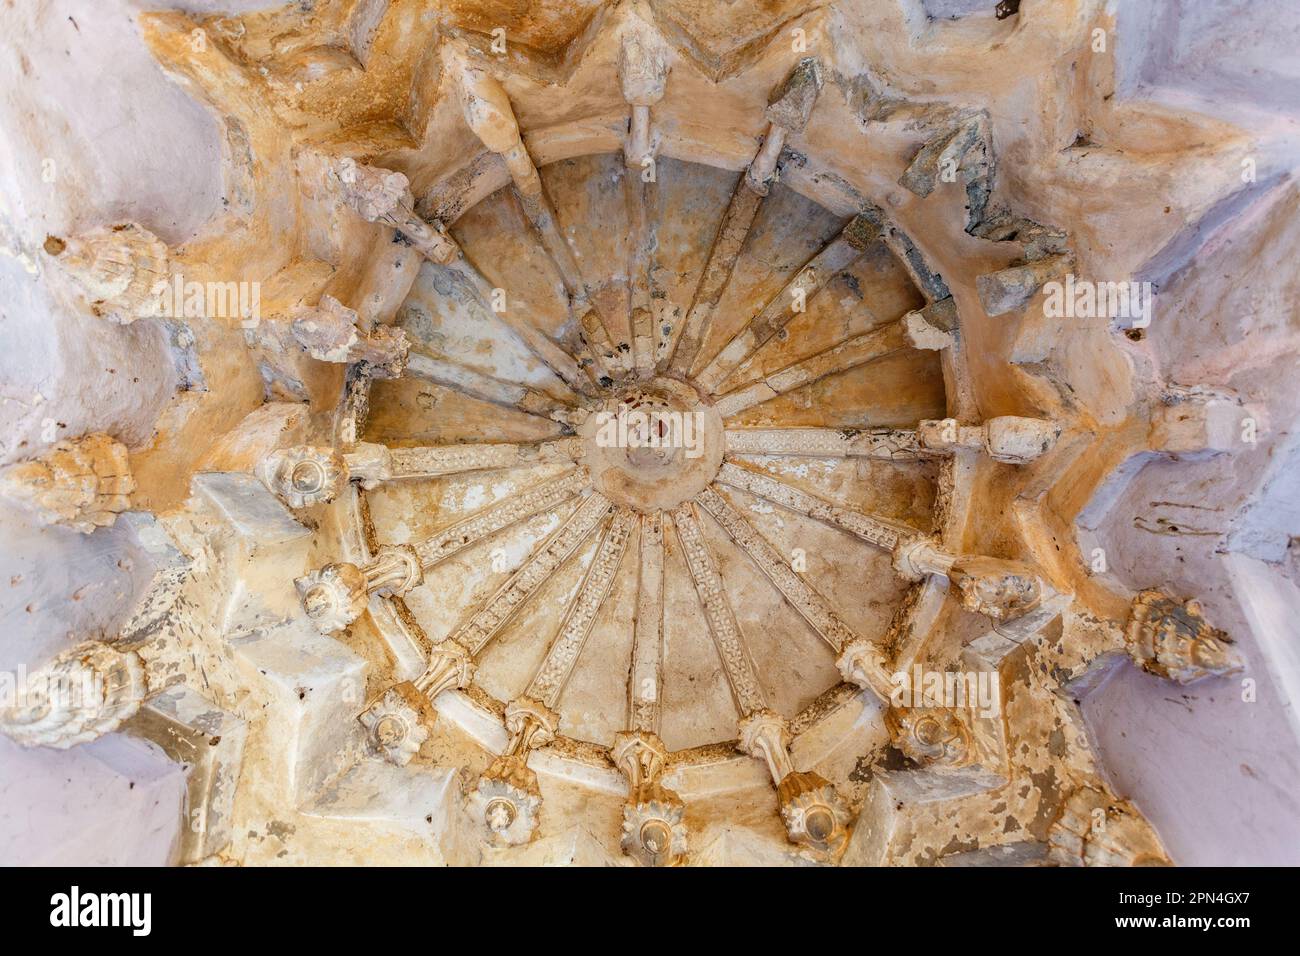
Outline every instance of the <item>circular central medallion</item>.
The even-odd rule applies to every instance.
[[[633,385],[586,419],[578,433],[586,442],[584,461],[590,469],[596,489],[615,503],[644,513],[673,507],[703,491],[717,475],[726,448],[722,420],[714,408],[704,403],[692,387],[672,378],[657,378]]]

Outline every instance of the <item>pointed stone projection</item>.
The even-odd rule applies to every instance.
[[[0,493],[31,507],[44,523],[64,525],[86,534],[114,524],[118,515],[130,507],[130,497],[136,488],[125,446],[104,433],[93,433],[77,439],[58,442],[39,458],[0,469]]]
[[[44,243],[44,251],[58,268],[68,277],[95,317],[119,324],[129,324],[141,318],[163,317],[167,312],[167,296],[171,289],[171,262],[167,246],[153,234],[133,221],[111,226],[101,227],[67,239],[51,236]],[[177,313],[176,303],[172,303],[172,311]]]
[[[654,147],[651,132],[650,109],[664,97],[669,68],[667,46],[655,30],[639,16],[632,15],[622,39],[618,64],[623,97],[631,109],[628,139],[624,151],[627,165],[640,169],[653,159]]]
[[[0,731],[23,747],[46,747],[64,749],[92,741],[115,730],[137,712],[148,691],[144,665],[137,653],[97,641],[87,641],[59,654],[47,664],[27,674],[20,685],[11,688],[10,702],[0,711]]]
[[[769,124],[761,149],[749,166],[745,179],[749,187],[760,196],[766,196],[776,174],[778,161],[789,134],[802,132],[810,118],[823,82],[821,65],[815,57],[805,57],[798,62],[766,108],[764,115]]]
[[[1049,420],[1014,416],[999,416],[988,420],[981,425],[964,425],[953,419],[928,420],[920,422],[917,427],[918,438],[922,447],[939,452],[951,452],[960,448],[981,450],[995,461],[1011,464],[1026,464],[1034,461],[1053,448],[1061,432],[1060,424]]]
[[[1211,626],[1205,619],[1200,603],[1194,600],[1178,601],[1157,590],[1144,590],[1135,597],[1125,631],[1128,649],[1135,662],[1149,672],[1184,685],[1205,679],[1234,675],[1244,671],[1245,663],[1239,651],[1231,645],[1225,632]]]

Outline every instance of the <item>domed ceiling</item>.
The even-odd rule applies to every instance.
[[[844,4],[632,2],[519,5],[338,0],[231,16],[140,15],[145,39],[167,73],[210,109],[224,137],[225,213],[197,238],[171,250],[136,223],[50,238],[43,255],[73,301],[109,322],[162,321],[194,378],[133,468],[160,570],[150,593],[110,649],[142,667],[148,686],[109,693],[141,698],[100,720],[51,696],[36,713],[11,715],[5,729],[25,743],[67,746],[74,723],[212,744],[188,792],[204,820],[183,846],[188,863],[1117,864],[1169,862],[1155,830],[1105,781],[1076,702],[1124,661],[1179,683],[1239,673],[1244,661],[1188,595],[1110,587],[1076,532],[1136,460],[1204,454],[1250,410],[1229,393],[1140,382],[1142,325],[1068,324],[1043,309],[1043,290],[1097,253],[1099,226],[1075,237],[1077,164],[1044,186],[1031,157],[1076,150],[1118,126],[1105,105],[1114,80],[1087,51],[1092,29],[1114,25],[1089,3],[1037,4],[938,25]],[[255,307],[182,321],[164,310],[174,281],[259,283]],[[1043,76],[1043,92],[988,98],[981,90],[1008,65]],[[52,465],[10,480],[53,510]],[[912,38],[873,60],[862,38],[874,28]],[[1069,71],[1084,77],[1078,103],[1051,100]],[[70,655],[58,667],[104,671],[100,657]],[[1009,181],[1050,200],[1017,209]],[[88,475],[104,452],[68,447]]]

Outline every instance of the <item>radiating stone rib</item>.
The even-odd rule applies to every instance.
[[[854,510],[834,505],[773,478],[740,467],[731,463],[724,463],[719,472],[718,481],[729,486],[751,493],[795,512],[848,532],[876,547],[892,553],[900,544],[925,538],[922,532],[898,522],[877,516],[863,514]]]
[[[580,467],[545,483],[503,500],[457,523],[415,546],[421,565],[427,569],[481,542],[507,528],[534,516],[553,509],[579,494],[589,485],[590,477],[586,468]]]
[[[763,196],[748,188],[743,175],[738,181],[713,243],[686,319],[669,333],[660,366],[666,365],[670,374],[683,377],[688,376],[700,349],[708,336],[714,312],[728,285],[740,252],[751,229]]]
[[[630,303],[629,313],[632,321],[633,364],[638,378],[648,378],[654,373],[656,361],[657,322],[654,312],[655,304],[651,294],[650,270],[657,241],[655,230],[658,211],[658,183],[643,182],[634,170],[628,170],[624,177],[631,235],[634,239],[629,265]]]
[[[837,614],[826,599],[786,562],[773,546],[716,490],[708,487],[694,499],[749,556],[785,599],[829,646],[838,653],[846,644],[860,638]]]
[[[570,388],[582,390],[591,386],[575,359],[548,338],[519,311],[508,308],[499,312],[492,308],[494,289],[440,222],[423,220],[414,210],[414,201],[407,178],[401,173],[358,163],[348,158],[328,160],[325,175],[326,185],[335,191],[341,200],[365,220],[387,226],[400,232],[417,251],[434,263],[459,273],[468,283],[485,313],[495,315],[518,335],[528,349],[549,367]]]
[[[695,377],[698,384],[710,392],[716,392],[726,378],[760,348],[785,327],[832,278],[852,265],[879,236],[874,226],[862,215],[853,218],[833,240],[809,260],[769,303],[741,329],[732,338]]]
[[[516,334],[532,354],[544,363],[572,390],[590,395],[595,377],[584,370],[583,356],[573,354],[553,341],[530,320],[522,309],[512,307],[508,302],[502,311],[495,311],[491,305],[495,289],[462,250],[448,266],[465,277],[484,311],[495,316]],[[590,367],[590,357],[585,366]]]
[[[562,461],[572,461],[582,453],[582,443],[575,439],[559,439],[551,441],[528,443],[483,443],[437,446],[404,447],[387,449],[388,477],[393,479],[410,478],[426,478],[474,471],[516,467]]]
[[[411,353],[408,358],[407,371],[409,375],[430,381],[477,399],[537,416],[571,424],[581,416],[580,412],[528,386],[513,382],[506,382],[447,360],[419,353]]]
[[[664,533],[662,512],[656,512],[642,517],[640,544],[638,590],[632,661],[628,685],[629,725],[633,730],[654,733],[658,733],[662,692],[662,672],[664,621]]]
[[[872,329],[813,356],[793,364],[769,375],[760,381],[728,393],[718,399],[715,406],[722,417],[727,418],[800,387],[822,379],[886,357],[909,346],[903,323],[895,321]]]
[[[469,63],[462,43],[448,43],[445,47],[445,60],[449,73],[459,84],[463,112],[467,124],[488,149],[502,157],[511,175],[522,210],[536,232],[543,247],[556,267],[579,314],[589,310],[591,295],[568,241],[560,230],[554,209],[537,169],[525,145],[509,98],[501,83],[481,66]],[[595,320],[582,318],[589,337],[598,350],[611,336],[608,324],[598,311],[595,317],[603,328],[604,336],[595,335]],[[630,357],[616,345],[611,351],[613,357],[626,371],[630,370]],[[630,331],[625,337],[628,353],[631,349]]]
[[[703,536],[698,517],[691,502],[684,502],[672,511],[672,519],[707,620],[708,626],[724,668],[739,712],[744,715],[767,708],[766,697],[757,679],[749,648],[731,607],[714,557]]]
[[[473,616],[452,635],[451,639],[468,649],[475,657],[500,632],[518,610],[523,607],[542,584],[565,563],[596,529],[613,508],[610,502],[598,493],[592,492],[548,539]]]
[[[598,614],[607,599],[622,561],[628,540],[637,522],[637,515],[629,509],[619,508],[606,528],[595,556],[587,570],[580,588],[570,603],[558,633],[526,692],[527,696],[542,701],[550,708],[555,708],[565,685],[591,632]]]
[[[934,453],[921,446],[916,431],[903,429],[874,429],[870,430],[815,428],[785,428],[763,429],[728,428],[725,433],[727,454],[734,455],[776,456],[826,458],[867,458],[896,461],[910,461],[931,457]]]

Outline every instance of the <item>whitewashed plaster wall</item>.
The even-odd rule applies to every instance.
[[[58,439],[104,429],[136,449],[151,442],[154,421],[177,387],[171,356],[156,323],[111,326],[67,309],[40,280],[40,248],[47,234],[63,235],[105,222],[134,219],[172,244],[185,240],[211,216],[221,199],[220,150],[214,123],[195,103],[162,75],[140,39],[133,19],[138,8],[179,6],[198,11],[266,3],[137,3],[120,0],[33,0],[0,8],[0,381],[0,464],[36,455]],[[180,769],[144,744],[107,741],[69,753],[19,750],[5,740],[0,749],[0,863],[158,863],[167,861],[179,822]],[[88,537],[65,528],[39,528],[22,512],[3,505],[0,515],[0,668],[36,667],[78,638],[112,631],[130,609],[151,567],[126,526],[103,529]]]
[[[1300,623],[1297,619],[1297,553],[1300,549],[1300,284],[1294,273],[1300,203],[1294,172],[1300,160],[1300,3],[1166,2],[1118,4],[1122,93],[1217,115],[1254,134],[1260,179],[1163,253],[1152,272],[1160,288],[1146,341],[1134,351],[1160,380],[1181,385],[1205,384],[1229,387],[1262,411],[1259,443],[1200,462],[1151,461],[1136,475],[1096,533],[1096,543],[1106,548],[1114,583],[1131,589],[1158,586],[1201,598],[1211,621],[1233,634],[1249,661],[1255,700],[1244,701],[1240,680],[1230,679],[1176,689],[1134,669],[1122,670],[1086,700],[1084,709],[1116,791],[1131,796],[1161,834],[1174,860],[1181,864],[1300,864]]]

